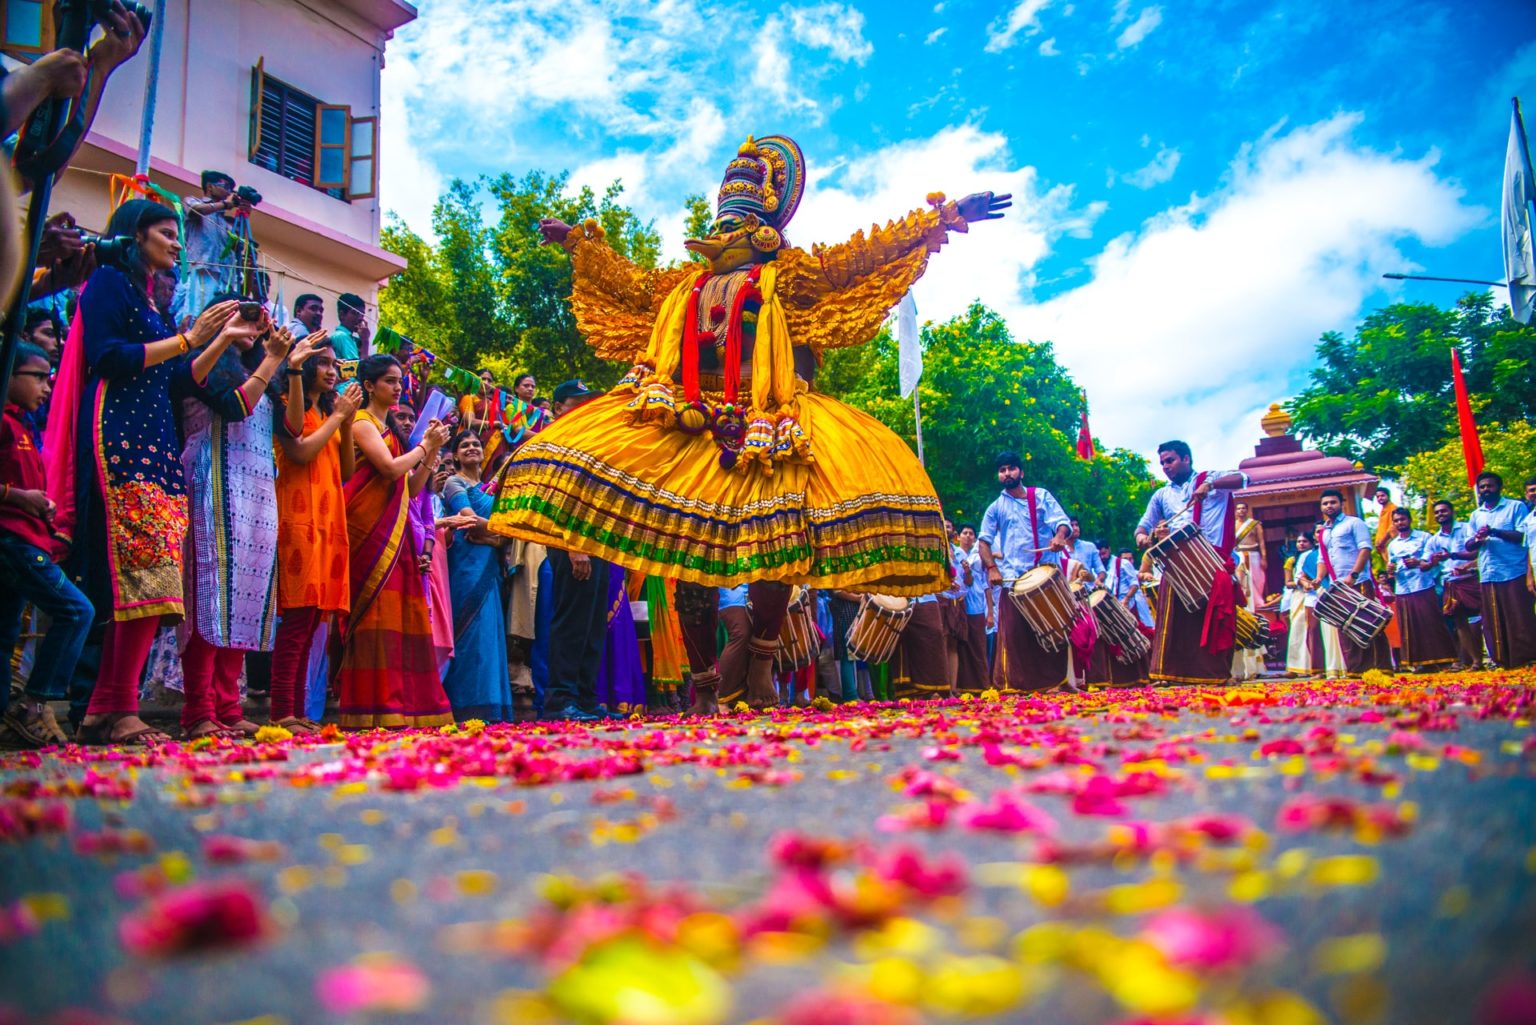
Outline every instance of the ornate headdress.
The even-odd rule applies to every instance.
[[[717,218],[732,214],[740,216],[751,230],[751,240],[754,247],[765,254],[777,251],[783,243],[782,233],[798,206],[803,192],[805,176],[804,157],[798,145],[787,137],[774,135],[756,139],[749,136],[727,168],[717,201]]]

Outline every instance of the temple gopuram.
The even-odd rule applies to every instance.
[[[1312,532],[1319,518],[1319,503],[1322,490],[1334,488],[1345,494],[1345,511],[1363,518],[1367,510],[1367,502],[1379,479],[1346,459],[1306,448],[1290,433],[1291,417],[1275,402],[1260,420],[1265,435],[1255,447],[1255,456],[1242,460],[1238,468],[1249,476],[1250,487],[1236,493],[1236,499],[1249,505],[1250,514],[1264,526],[1266,578],[1261,595],[1276,594],[1283,585],[1282,544],[1299,532]]]

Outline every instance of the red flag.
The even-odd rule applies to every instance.
[[[1077,441],[1077,456],[1084,460],[1091,460],[1096,457],[1085,406],[1081,414],[1081,425]]]
[[[1476,475],[1481,472],[1485,464],[1479,436],[1462,372],[1457,350],[1453,346],[1451,353],[1453,378],[1462,446],[1467,469],[1469,485],[1475,490]]]

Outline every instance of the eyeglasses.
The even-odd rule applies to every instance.
[[[40,380],[47,380],[52,376],[50,372],[46,371],[32,370],[13,370],[13,376],[25,376],[34,377]]]

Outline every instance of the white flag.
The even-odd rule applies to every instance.
[[[1536,301],[1536,260],[1533,256],[1532,233],[1529,204],[1536,195],[1536,188],[1526,148],[1523,128],[1517,108],[1513,113],[1504,172],[1502,204],[1502,232],[1506,277],[1513,316],[1522,323],[1530,323]]]
[[[899,347],[899,384],[901,397],[908,397],[917,386],[923,370],[922,352],[917,325],[917,311],[910,290],[903,297],[898,306],[897,338]]]

